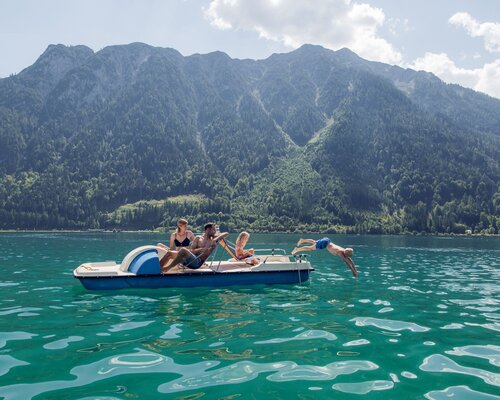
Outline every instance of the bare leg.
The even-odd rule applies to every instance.
[[[296,247],[297,247],[303,244],[308,243],[306,244],[311,244],[311,245],[316,243],[316,241],[312,239],[304,239],[300,238],[296,245]]]
[[[292,251],[291,253],[292,255],[300,251],[312,251],[316,250],[316,246],[314,243],[314,245],[299,247],[295,247]]]
[[[178,255],[178,252],[169,250],[168,249],[164,256],[160,259],[160,267],[162,268],[174,257]]]
[[[187,250],[188,249],[183,248],[179,250],[179,251],[172,262],[168,266],[164,268],[162,266],[162,273],[166,273],[173,268],[184,261],[191,253]]]

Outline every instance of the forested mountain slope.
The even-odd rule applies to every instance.
[[[364,60],[346,49],[335,52],[309,44],[287,54],[275,54],[264,60],[235,60],[220,52],[186,57],[174,50],[135,44],[108,47],[96,53],[84,46],[51,45],[32,66],[13,76],[0,80],[0,228],[150,228],[169,225],[179,216],[187,216],[197,225],[210,218],[232,229],[291,230],[300,229],[363,232],[463,232],[467,229],[495,233],[500,226],[500,100],[454,85],[447,85],[433,75]]]

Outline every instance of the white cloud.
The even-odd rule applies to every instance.
[[[424,57],[419,58],[412,63],[409,67],[414,69],[432,72],[445,82],[459,84],[490,95],[494,97],[500,98],[500,58],[491,63],[485,64],[482,68],[472,69],[466,69],[460,68],[451,60],[447,54],[443,53],[438,54],[434,53],[425,53]]]
[[[410,25],[409,19],[405,18],[406,19],[394,18],[389,18],[387,22],[387,27],[390,33],[394,36],[399,36],[401,32],[409,32],[415,29]]]
[[[490,22],[480,23],[467,13],[463,12],[459,12],[454,14],[448,21],[453,25],[460,26],[464,28],[471,37],[483,37],[485,49],[491,53],[500,52],[500,23],[496,23]]]
[[[377,34],[378,29],[384,24],[385,16],[382,10],[367,4],[355,3],[348,0],[212,0],[205,13],[212,25],[220,29],[239,29],[258,32],[260,37],[274,41],[281,42],[288,47],[295,48],[305,43],[318,44],[334,50],[347,47],[363,57],[372,60],[395,64],[401,62],[402,56],[390,43]]]
[[[500,59],[498,59],[493,62],[484,65],[479,75],[479,79],[477,83],[474,88],[495,97],[500,98]]]

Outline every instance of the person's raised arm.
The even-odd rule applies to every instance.
[[[172,249],[176,248],[174,247],[175,243],[174,241],[175,239],[175,232],[173,232],[170,237],[170,248]]]

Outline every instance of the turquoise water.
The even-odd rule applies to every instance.
[[[487,399],[500,398],[500,238],[337,236],[331,238],[340,245],[353,247],[360,275],[356,281],[340,260],[324,251],[311,252],[311,261],[316,270],[307,284],[245,287],[139,290],[88,293],[72,275],[73,268],[85,261],[121,260],[133,247],[159,242],[161,235],[137,233],[99,234],[28,233],[4,234],[0,235],[1,294],[0,299],[0,397],[8,399],[200,399],[360,399]],[[274,246],[291,250],[299,235],[253,235],[250,243],[259,249]]]

